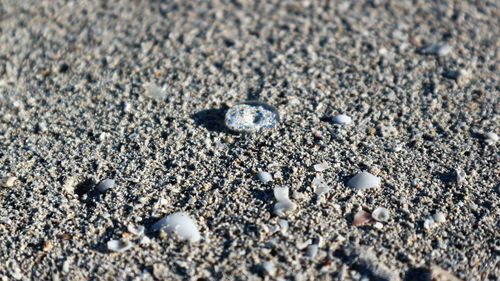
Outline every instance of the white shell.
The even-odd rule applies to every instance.
[[[196,242],[200,240],[200,234],[194,222],[188,215],[184,213],[179,212],[171,214],[155,223],[152,227],[153,231],[164,229],[168,234],[173,235],[175,234],[182,239],[187,240],[191,242]]]
[[[315,191],[314,192],[318,195],[322,195],[326,193],[331,189],[330,186],[328,186],[322,177],[320,177],[316,176],[313,180],[311,184],[311,187],[314,188]]]
[[[8,187],[12,187],[17,179],[18,178],[14,177],[10,176],[11,177],[4,177],[0,179],[0,186],[3,187],[7,188]]]
[[[262,182],[265,184],[273,180],[273,178],[271,174],[267,172],[263,171],[261,171],[257,173],[257,178]]]
[[[115,183],[114,180],[110,179],[105,179],[98,184],[96,188],[99,192],[104,192],[115,187]]]
[[[286,200],[279,201],[275,204],[274,208],[274,212],[275,214],[280,216],[284,214],[284,212],[294,210],[296,209],[296,204],[291,201],[290,199],[286,199]]]
[[[136,227],[133,225],[128,225],[127,230],[132,234],[137,236],[141,236],[144,233],[145,227],[141,225],[139,225]]]
[[[347,185],[352,188],[363,189],[375,187],[379,185],[380,183],[380,178],[377,177],[365,171],[364,171],[351,178],[347,183]]]
[[[342,125],[347,125],[351,123],[352,122],[352,118],[344,114],[340,114],[332,117],[331,119],[334,123]]]
[[[275,204],[274,209],[274,213],[281,216],[282,215],[287,211],[296,209],[296,204],[292,202],[289,198],[289,189],[285,187],[277,187],[275,188],[274,189],[274,195],[275,197],[278,202]]]
[[[446,217],[443,213],[439,212],[435,214],[434,214],[433,218],[435,222],[439,223],[443,223],[446,222]]]
[[[282,201],[289,200],[289,189],[286,187],[277,187],[275,188],[274,189],[274,195],[276,200],[278,201]]]
[[[382,207],[378,207],[372,212],[371,217],[380,222],[386,222],[389,220],[390,216],[389,212],[386,208]]]
[[[430,218],[429,219],[425,219],[423,225],[424,229],[429,229],[435,226],[435,222],[434,219]]]
[[[122,252],[124,252],[131,248],[133,246],[131,242],[127,241],[115,240],[111,240],[107,242],[107,248],[108,250],[121,253]]]
[[[324,163],[319,163],[313,166],[314,170],[318,172],[321,172],[328,169],[329,168],[329,164],[326,162],[322,162]]]

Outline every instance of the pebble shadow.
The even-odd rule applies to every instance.
[[[198,125],[206,128],[207,130],[215,132],[228,132],[224,124],[224,117],[227,107],[216,109],[210,109],[201,111],[192,115],[191,117],[196,123]]]

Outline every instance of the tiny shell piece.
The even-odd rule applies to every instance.
[[[321,172],[328,169],[329,168],[329,164],[326,162],[321,162],[323,163],[319,163],[313,166],[314,170],[318,172]]]
[[[459,183],[460,183],[464,181],[466,177],[466,173],[464,171],[457,169],[456,172],[456,182]]]
[[[121,253],[126,251],[132,247],[132,243],[128,241],[115,240],[111,240],[107,242],[107,246],[108,250]]]
[[[433,218],[435,222],[439,223],[443,223],[446,222],[446,217],[443,213],[439,212],[435,214],[434,214]]]
[[[263,171],[261,171],[257,173],[257,178],[262,182],[265,184],[273,180],[273,178],[271,174],[267,172]]]
[[[330,188],[325,182],[323,178],[321,177],[316,176],[313,180],[311,184],[311,187],[314,188],[315,191],[314,192],[319,196],[326,193],[330,190]]]
[[[380,222],[386,222],[388,221],[390,216],[389,212],[386,208],[382,207],[378,207],[372,212],[371,217]]]
[[[98,184],[96,188],[98,191],[102,193],[107,191],[107,190],[111,189],[115,187],[115,183],[114,180],[110,179],[105,179]]]
[[[141,236],[144,232],[145,228],[144,226],[140,225],[136,227],[133,225],[128,225],[127,230],[132,234],[137,236]]]
[[[264,270],[268,275],[273,276],[276,274],[276,268],[274,264],[275,263],[269,262],[271,261],[267,261],[263,263],[262,266]]]
[[[380,178],[377,177],[365,171],[361,172],[363,173],[359,173],[348,181],[347,185],[352,188],[363,189],[375,187],[379,185],[380,183]]]
[[[352,122],[352,118],[344,114],[338,114],[340,115],[336,115],[331,118],[334,123],[342,125],[347,125],[351,123]]]
[[[286,187],[277,187],[275,188],[274,189],[274,195],[276,200],[278,201],[282,201],[289,200],[289,189]]]
[[[372,220],[372,218],[371,214],[363,210],[359,210],[355,215],[353,221],[353,225],[356,226],[364,224]]]
[[[184,240],[188,240],[191,242],[196,242],[200,240],[200,234],[195,223],[188,215],[184,213],[179,212],[171,214],[155,223],[152,227],[153,231],[157,231],[162,229],[166,231],[170,235],[176,234],[180,238]]]

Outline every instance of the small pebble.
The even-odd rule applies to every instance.
[[[378,207],[371,213],[372,218],[380,222],[386,222],[389,220],[390,216],[389,212],[386,208],[382,207]]]
[[[430,229],[435,226],[435,222],[434,219],[430,218],[426,219],[425,218],[423,225],[424,229]]]
[[[464,181],[466,177],[466,173],[463,171],[458,169],[454,172],[456,172],[456,182],[459,183],[463,182]]]
[[[496,143],[499,139],[499,137],[496,133],[492,132],[489,132],[485,134],[486,141],[485,139],[485,141],[488,145],[492,145]]]
[[[383,228],[383,224],[381,222],[377,222],[372,226],[376,229],[380,229],[379,230]]]
[[[313,244],[313,245],[308,246],[306,250],[306,256],[311,259],[314,259],[317,254],[318,250],[318,246],[317,244]]]
[[[269,262],[271,261],[267,261],[262,264],[262,268],[264,269],[265,273],[271,276],[275,276],[276,272],[276,268],[274,264],[275,263]]]
[[[434,214],[433,218],[435,222],[439,223],[443,223],[446,222],[446,217],[443,213],[439,212],[435,214]]]
[[[4,177],[0,179],[0,186],[6,188],[12,187],[17,179],[18,178],[10,176],[8,177]]]
[[[99,192],[103,193],[110,189],[114,188],[115,187],[115,183],[114,180],[110,179],[105,179],[98,184],[96,188]]]
[[[128,225],[127,230],[132,234],[137,236],[141,236],[144,233],[145,227],[140,225],[136,227],[137,226],[132,225]]]
[[[332,122],[333,122],[337,124],[344,125],[348,125],[352,122],[352,118],[344,114],[338,114],[340,115],[336,115],[331,118]]]
[[[225,115],[225,124],[228,129],[234,132],[243,133],[250,133],[259,131],[263,129],[267,129],[271,128],[279,122],[279,114],[275,108],[267,104],[259,102],[246,102],[236,105],[228,110]]]
[[[127,241],[115,240],[111,240],[107,242],[107,249],[114,252],[118,252],[120,253],[124,252],[128,250],[133,246],[131,242]]]
[[[380,178],[377,177],[365,171],[359,173],[348,181],[347,185],[352,188],[363,189],[375,187],[379,185],[381,181]]]
[[[321,172],[328,169],[329,168],[329,164],[327,162],[323,162],[321,163],[315,164],[313,167],[315,171],[320,172]]]
[[[452,48],[450,45],[446,44],[433,44],[422,50],[425,52],[423,53],[434,55],[442,56],[446,56],[451,53],[452,49]]]
[[[257,173],[257,178],[262,182],[265,184],[266,184],[274,179],[273,178],[271,174],[267,172],[263,171],[261,171]]]

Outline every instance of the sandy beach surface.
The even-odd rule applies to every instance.
[[[500,280],[500,78],[500,4],[498,0],[470,1],[375,0],[355,1],[118,1],[0,0],[0,280]],[[233,133],[224,124],[227,110],[246,100],[265,102],[276,109],[281,120],[272,128],[251,133]],[[192,218],[187,240],[182,238],[183,226],[155,224],[164,217],[180,212],[176,219]],[[361,172],[369,173],[377,186],[360,189],[350,180]],[[336,120],[352,120],[338,125],[331,117],[341,114],[348,115]]]

